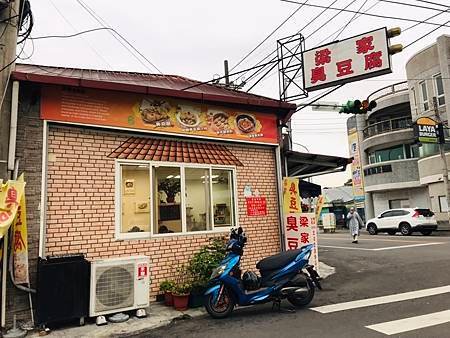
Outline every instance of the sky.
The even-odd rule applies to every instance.
[[[100,27],[99,23],[83,8],[83,4],[92,9],[105,24],[115,29],[164,74],[175,74],[206,81],[223,74],[223,60],[228,59],[231,68],[297,9],[300,5],[276,0],[194,0],[190,1],[174,0],[155,1],[131,0],[124,2],[105,0],[30,0],[35,22],[31,36],[65,35]],[[414,22],[359,16],[349,23],[354,14],[329,10],[320,15],[323,9],[304,6],[250,56],[231,72],[248,69],[275,50],[277,39],[292,35],[301,30],[306,39],[306,49],[331,41],[329,36],[336,37],[335,32],[348,23],[338,38],[342,39],[381,27],[400,27],[406,31],[391,41],[406,45],[432,30],[437,26],[422,24],[407,30]],[[21,55],[21,62],[55,66],[147,72],[156,73],[156,69],[141,57],[139,61],[107,31],[98,31],[71,38],[28,40]],[[294,150],[316,153],[349,157],[345,120],[349,117],[335,112],[313,111],[307,108],[295,114],[292,121],[293,137]],[[406,80],[405,64],[413,54],[434,42],[439,35],[450,34],[449,27],[443,27],[392,57],[393,73],[348,84],[326,97],[323,101],[343,103],[350,99],[366,98],[371,92],[394,83]],[[334,2],[333,7],[342,8],[348,5],[350,10],[367,10],[371,13],[419,20],[423,20],[439,12],[432,10],[401,5],[379,0],[312,0],[307,3],[327,6]],[[278,76],[276,68],[250,92],[278,99]],[[339,186],[350,178],[350,171],[315,177],[312,181],[326,187]],[[450,19],[450,13],[444,13],[428,21],[441,24]],[[401,2],[423,6],[431,6],[442,11],[442,7],[430,5],[420,1],[395,0]],[[322,91],[310,92],[310,98],[295,102],[304,103]],[[441,4],[450,6],[450,0],[434,0]]]

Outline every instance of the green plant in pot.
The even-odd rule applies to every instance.
[[[210,240],[209,244],[204,246],[192,256],[187,267],[192,279],[192,288],[189,301],[189,307],[198,307],[203,305],[204,301],[204,294],[212,272],[224,258],[226,253],[225,246],[225,238],[215,238]]]
[[[180,192],[181,188],[180,179],[176,178],[167,178],[165,179],[159,183],[158,188],[159,191],[163,191],[166,193],[167,199],[166,198],[167,203],[174,203],[176,194]]]
[[[178,275],[175,282],[172,292],[173,296],[174,307],[176,310],[183,311],[187,310],[188,306],[190,292],[192,287],[191,279],[187,269],[184,265],[178,269]]]
[[[164,293],[164,301],[166,306],[173,306],[173,297],[172,293],[175,285],[175,282],[172,280],[164,280],[164,281],[160,283],[160,291]]]

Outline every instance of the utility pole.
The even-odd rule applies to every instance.
[[[0,0],[0,74],[0,178],[7,179],[7,166],[6,162],[8,154],[8,148],[10,117],[10,109],[9,100],[6,99],[10,74],[14,66],[14,61],[16,57],[16,52],[18,29],[20,6],[20,0],[14,0],[7,2]]]
[[[448,166],[446,157],[445,152],[445,141],[443,142],[439,142],[439,146],[440,154],[442,160],[443,166],[443,181],[446,195],[447,205],[447,221],[450,221],[449,213],[450,201],[450,187],[448,179],[449,175],[448,174]],[[434,96],[432,99],[433,106],[433,110],[435,114],[435,118],[439,125],[443,124],[442,123],[442,121],[438,108],[438,102],[436,97]],[[444,140],[445,140],[445,138],[443,134],[440,138]],[[444,128],[441,128],[442,133],[443,132]]]
[[[225,82],[225,86],[228,87],[230,86],[229,75],[229,73],[228,60],[224,60],[224,66]]]

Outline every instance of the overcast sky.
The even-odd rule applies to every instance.
[[[175,0],[153,1],[135,0],[122,1],[99,0],[31,0],[35,23],[31,36],[58,35],[70,34],[100,26],[79,3],[85,3],[108,24],[129,40],[134,46],[165,74],[177,74],[200,80],[211,80],[214,75],[223,73],[223,60],[228,59],[232,67],[296,9],[299,5],[273,0],[195,0],[189,1]],[[33,55],[25,62],[47,65],[146,72],[157,72],[145,61],[138,61],[106,31],[99,31],[72,38],[36,40],[33,45],[27,41],[22,57]],[[309,109],[304,109],[293,117],[294,141],[306,146],[311,152],[348,157],[348,149],[345,122],[347,117],[334,112],[313,112]],[[450,33],[449,27],[443,27],[393,57],[394,73],[346,85],[323,100],[343,103],[350,99],[365,98],[369,93],[387,85],[405,80],[405,63],[416,52],[434,42],[437,36]],[[276,40],[296,33],[310,21],[317,17],[322,9],[303,6],[291,19],[234,71],[247,69],[276,49]],[[364,4],[363,10],[375,6],[368,12],[380,14],[423,20],[439,12],[431,10],[408,7],[376,0],[337,0],[333,6],[341,8],[351,3],[348,9],[357,10]],[[306,41],[307,49],[314,47],[334,33],[351,19],[354,14],[328,10],[302,31],[305,37],[312,34]],[[340,39],[385,26],[389,28],[399,26],[404,30],[415,23],[361,16],[348,25],[339,37]],[[278,76],[275,70],[251,92],[278,98]],[[391,41],[406,45],[436,27],[421,23]],[[351,176],[348,172],[315,178],[314,182],[327,186],[340,186]],[[429,21],[441,24],[450,19],[450,13],[444,13]],[[322,1],[310,0],[311,4],[330,5],[332,0]],[[430,6],[422,2],[417,1],[396,0],[421,6]],[[450,7],[450,0],[434,0]],[[315,96],[321,92],[312,92],[309,97]],[[302,147],[296,146],[296,150],[302,151]]]

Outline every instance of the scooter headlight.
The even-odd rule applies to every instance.
[[[214,269],[211,275],[210,279],[213,279],[218,277],[223,274],[226,269],[226,265],[224,264]]]

